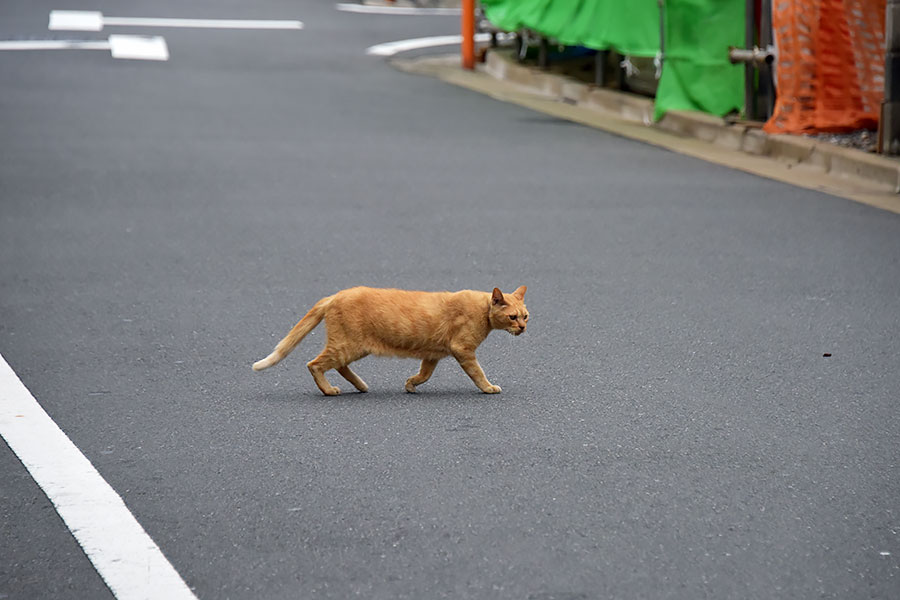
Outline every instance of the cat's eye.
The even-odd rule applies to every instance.
[[[517,316],[515,315],[509,315],[510,320],[511,320],[515,321],[517,318]]]
[[[523,320],[527,321],[528,319],[528,315],[526,315],[528,314],[524,315]]]

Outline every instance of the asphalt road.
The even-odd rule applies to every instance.
[[[117,16],[301,19],[301,32],[187,30],[115,31],[164,35],[172,57],[167,63],[115,60],[103,51],[0,52],[0,352],[40,403],[104,476],[199,598],[483,598],[543,600],[619,598],[900,598],[900,216],[706,163],[512,106],[435,80],[399,72],[363,51],[374,43],[457,31],[454,17],[385,17],[339,13],[330,2],[98,2],[91,6],[17,0],[0,6],[0,34],[5,38],[104,37],[45,31],[51,8],[88,8]],[[480,362],[502,395],[482,396],[453,361],[444,361],[417,395],[402,392],[415,361],[366,358],[356,368],[372,391],[323,398],[304,367],[322,345],[317,330],[284,363],[260,375],[250,369],[319,297],[359,284],[433,290],[528,286],[529,330],[518,338],[495,332],[479,349]],[[5,445],[0,445],[0,599],[105,598],[110,593],[28,472]]]

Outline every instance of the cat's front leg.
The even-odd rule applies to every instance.
[[[368,391],[368,386],[363,380],[346,365],[345,366],[337,368],[338,373],[354,386],[359,391],[364,393]]]
[[[454,356],[466,373],[483,393],[492,394],[499,393],[502,391],[500,387],[492,384],[489,382],[476,358],[474,351],[468,350],[462,350],[454,353]]]

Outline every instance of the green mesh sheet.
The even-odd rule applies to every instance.
[[[734,110],[742,110],[744,101],[744,65],[731,65],[727,53],[731,46],[744,47],[745,0],[666,0],[664,9],[665,27],[664,32],[665,58],[656,96],[655,113],[657,119],[670,110],[695,110],[722,116]]]
[[[510,31],[526,28],[536,31],[564,45],[577,45],[600,50],[614,49],[623,54],[652,57],[659,52],[659,10],[657,0],[629,0],[621,2],[598,0],[482,0],[481,4],[488,19],[497,26]]]
[[[656,117],[660,118],[667,110],[695,110],[721,115],[743,107],[743,67],[731,65],[728,59],[728,47],[743,45],[746,0],[666,0],[663,12],[665,18],[664,29],[665,59],[656,97]],[[539,33],[560,44],[615,51],[626,55],[652,57],[658,54],[660,47],[660,9],[656,0],[481,0],[486,17],[498,27],[510,31],[526,28]]]

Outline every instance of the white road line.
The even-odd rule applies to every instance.
[[[149,598],[163,598],[175,600],[198,600],[134,517],[119,496],[37,402],[0,354],[0,434],[46,494],[107,585],[118,600],[145,600]]]
[[[40,40],[0,41],[0,51],[9,50],[68,50],[72,49],[81,50],[105,50],[110,51],[113,58],[120,59],[166,61],[170,58],[165,38],[157,36],[109,35],[108,40]]]
[[[424,48],[458,44],[462,43],[462,35],[446,35],[402,40],[378,44],[367,48],[366,55],[385,56],[391,56],[401,52]],[[486,42],[490,41],[490,34],[484,33],[474,35],[475,42]]]
[[[87,31],[101,31],[103,27],[103,17],[102,13],[95,11],[82,11],[52,10],[50,13],[48,27],[51,30]]]
[[[335,7],[338,11],[356,13],[407,16],[425,16],[434,15],[459,16],[462,11],[458,8],[424,7],[410,7],[388,6],[368,5],[352,3],[339,3]]]
[[[169,57],[168,47],[164,38],[158,36],[150,37],[122,35],[109,35],[109,41],[112,58],[120,59],[167,61]]]
[[[303,22],[294,20],[244,20],[222,19],[189,19],[167,18],[131,18],[103,17],[103,26],[132,26],[155,27],[190,28],[235,29],[284,30],[295,30],[303,28]]]
[[[259,20],[211,19],[155,18],[109,17],[95,11],[82,11],[54,10],[50,13],[48,28],[52,30],[87,31],[100,31],[106,26],[116,26],[190,28],[237,29],[284,30],[298,30],[303,28],[303,22],[295,20]]]
[[[87,41],[73,40],[14,40],[12,41],[0,41],[0,50],[60,50],[73,49],[96,50],[110,50],[111,46],[108,40]]]

